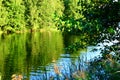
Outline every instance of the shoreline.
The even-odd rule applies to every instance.
[[[21,30],[9,31],[10,30],[6,31],[0,31],[0,34],[6,34],[19,33],[17,34],[25,33],[29,33],[38,32],[51,31],[61,31],[56,28],[42,28],[40,29],[29,29]]]

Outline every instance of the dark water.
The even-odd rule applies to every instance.
[[[79,36],[63,37],[61,33],[56,31],[41,31],[43,32],[19,34],[4,35],[0,35],[0,80],[11,80],[11,77],[13,74],[20,75],[18,74],[22,75],[24,80],[49,80],[54,78],[54,80],[61,80],[73,78],[75,71],[80,70],[80,71],[84,71],[88,68],[87,67],[88,64],[85,64],[85,60],[86,62],[91,58],[96,55],[99,55],[100,50],[96,53],[91,52],[89,51],[93,48],[92,46],[87,48],[88,49],[83,49],[79,51],[72,54],[65,54],[64,49],[65,46],[74,42],[79,41],[80,37]],[[59,70],[57,69],[56,71],[56,68],[59,68]],[[86,73],[84,73],[83,78],[85,74]],[[58,75],[60,78],[58,79]],[[73,75],[70,74],[73,73]],[[78,63],[81,62],[83,63]]]

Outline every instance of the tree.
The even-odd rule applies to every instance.
[[[8,1],[4,0],[2,2],[3,7],[5,8],[7,13],[6,20],[7,20],[5,28],[6,29],[15,28],[13,29],[18,30],[24,28],[25,25],[24,20],[24,6],[22,4],[22,0],[12,0]]]
[[[58,0],[53,0],[55,1],[51,0],[44,0],[40,2],[37,3],[39,3],[38,8],[38,18],[39,16],[38,22],[41,24],[38,26],[43,27],[50,27],[55,26],[55,22],[59,19],[60,16],[61,18],[63,10],[64,9],[62,1]]]
[[[56,1],[48,0],[9,0],[5,1],[7,0],[2,0],[0,3],[0,12],[1,10],[0,17],[0,25],[2,29],[11,31],[12,30],[23,30],[27,28],[28,29],[39,29],[45,27],[49,27],[47,26],[51,27],[55,26],[56,21],[62,16],[63,10],[64,9],[62,0],[54,0]]]
[[[7,20],[7,12],[3,5],[2,4],[2,0],[0,3],[0,29],[4,30],[3,29],[6,24]]]

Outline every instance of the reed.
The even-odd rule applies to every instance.
[[[20,74],[16,75],[18,74],[14,74],[11,76],[11,80],[23,80],[23,76]]]

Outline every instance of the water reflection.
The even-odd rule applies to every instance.
[[[0,36],[0,57],[1,55],[0,62],[0,72],[1,80],[11,80],[11,76],[14,74],[22,74],[24,78],[24,79],[31,80],[32,80],[31,76],[36,76],[37,73],[42,73],[49,70],[48,68],[46,71],[45,65],[49,65],[52,61],[53,59],[57,60],[62,52],[63,54],[63,41],[62,36],[60,32],[52,31],[53,32],[47,31],[43,31],[45,32],[34,33],[20,34],[4,35],[4,34]]]
[[[85,74],[87,74],[88,66],[89,64],[85,61],[88,60],[90,55],[93,57],[91,54],[96,54],[98,52],[94,53],[90,53],[91,47],[86,48],[88,49],[84,49],[77,51],[77,50],[72,54],[68,54],[64,52],[64,46],[67,47],[72,46],[70,45],[77,42],[79,43],[83,46],[85,46],[87,45],[83,40],[85,36],[73,36],[75,35],[70,36],[68,35],[63,37],[61,33],[57,31],[41,31],[43,32],[35,33],[18,34],[4,35],[4,34],[0,36],[0,43],[1,41],[0,48],[0,57],[1,55],[0,62],[0,75],[2,80],[9,80],[13,79],[10,77],[14,74],[16,74],[15,78],[18,77],[19,74],[22,75],[24,80],[49,80],[49,79],[59,80],[82,79],[87,79],[88,76]],[[71,49],[75,49],[77,48],[76,44],[75,46],[73,45]],[[85,57],[87,56],[88,58]]]

